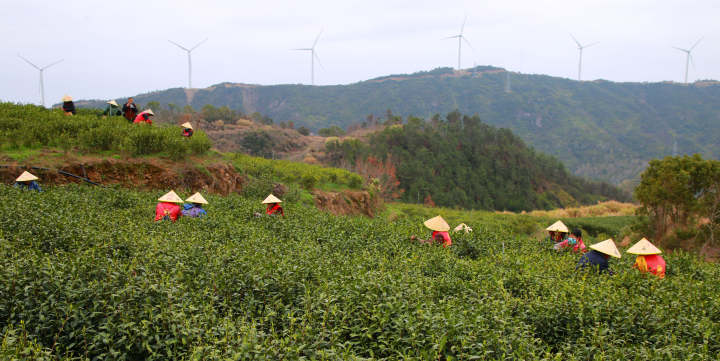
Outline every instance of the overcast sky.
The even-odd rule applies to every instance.
[[[316,85],[352,83],[383,75],[423,71],[445,66],[457,67],[457,41],[443,38],[457,34],[466,15],[465,35],[474,48],[463,47],[462,66],[489,65],[504,67],[512,71],[576,78],[578,53],[570,32],[582,43],[600,42],[584,51],[583,79],[606,79],[614,81],[683,81],[686,56],[671,46],[687,48],[704,36],[694,52],[695,69],[691,65],[689,79],[720,79],[720,2],[716,0],[558,0],[426,1],[418,0],[310,1],[178,0],[112,1],[0,0],[0,32],[4,38],[0,54],[0,101],[39,103],[38,72],[16,56],[18,52],[40,67],[63,58],[63,62],[45,70],[46,103],[56,103],[66,93],[74,97],[107,99],[175,87],[187,86],[187,58],[185,52],[169,43],[169,39],[189,47],[206,38],[210,39],[193,53],[193,86],[203,87],[222,82],[265,84],[310,83],[310,55],[289,49],[310,46],[320,30],[324,30],[316,49],[323,67],[316,66]]]

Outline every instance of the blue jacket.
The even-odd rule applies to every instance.
[[[594,271],[601,273],[606,272],[610,274],[614,273],[609,269],[609,266],[607,256],[602,253],[595,250],[591,250],[591,251],[583,255],[579,260],[575,270],[584,268],[589,267]]]
[[[205,216],[207,213],[200,205],[190,204],[184,204],[183,206],[182,215],[184,216],[197,218]]]
[[[16,182],[13,187],[17,187],[23,190],[34,190],[38,192],[42,192],[41,188],[37,182],[33,180],[28,183],[26,182]]]

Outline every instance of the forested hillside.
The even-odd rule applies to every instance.
[[[511,73],[499,68],[478,67],[458,72],[445,68],[408,75],[395,75],[347,85],[327,86],[285,85],[262,86],[223,83],[206,89],[173,89],[136,96],[140,103],[155,101],[166,107],[171,104],[181,107],[189,104],[197,110],[206,104],[225,106],[250,114],[257,111],[279,121],[292,121],[298,126],[305,125],[314,130],[334,124],[344,127],[364,121],[368,115],[384,116],[389,108],[396,115],[429,118],[436,113],[445,114],[456,109],[465,114],[477,114],[488,124],[509,128],[536,149],[557,156],[575,174],[617,183],[637,176],[649,160],[677,153],[700,153],[709,158],[720,157],[720,86],[715,82],[696,83],[689,86],[669,83],[616,83],[604,81],[582,82],[548,76]]]
[[[327,159],[332,165],[349,167],[362,174],[376,178],[385,194],[392,193],[404,201],[476,209],[519,210],[544,209],[589,203],[609,198],[626,201],[630,197],[607,183],[591,182],[570,174],[556,158],[534,151],[508,129],[493,127],[482,122],[478,116],[465,116],[453,111],[444,118],[436,117],[430,122],[412,116],[403,123],[399,117],[395,117],[396,124],[370,136],[368,143],[356,139],[334,140],[330,138],[326,144]]]

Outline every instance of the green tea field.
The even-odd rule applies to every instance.
[[[667,256],[668,272],[664,280],[634,272],[632,255],[610,260],[615,276],[602,276],[575,270],[577,255],[555,253],[550,245],[508,230],[512,215],[497,215],[499,222],[488,216],[484,222],[469,223],[475,232],[454,235],[452,248],[411,243],[409,235],[429,236],[420,214],[395,218],[337,217],[303,205],[286,202],[286,218],[254,217],[253,212],[262,211],[261,199],[209,196],[208,218],[180,219],[177,223],[153,222],[156,199],[166,191],[140,192],[119,188],[93,188],[82,186],[47,187],[42,193],[25,192],[0,184],[0,360],[296,360],[368,360],[720,360],[720,268],[681,251]]]

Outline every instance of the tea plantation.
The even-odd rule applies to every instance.
[[[136,360],[309,359],[557,360],[720,360],[720,268],[680,252],[666,257],[669,267],[666,279],[660,280],[631,271],[632,256],[610,261],[618,274],[609,278],[575,271],[575,255],[553,253],[549,245],[515,236],[492,224],[470,224],[475,233],[454,236],[454,245],[448,249],[408,242],[410,234],[428,235],[419,218],[403,218],[391,224],[379,219],[335,217],[304,206],[286,204],[286,218],[253,217],[252,212],[262,210],[259,199],[209,197],[208,218],[153,223],[155,199],[163,193],[74,186],[48,188],[42,193],[23,192],[0,185],[0,359]]]

